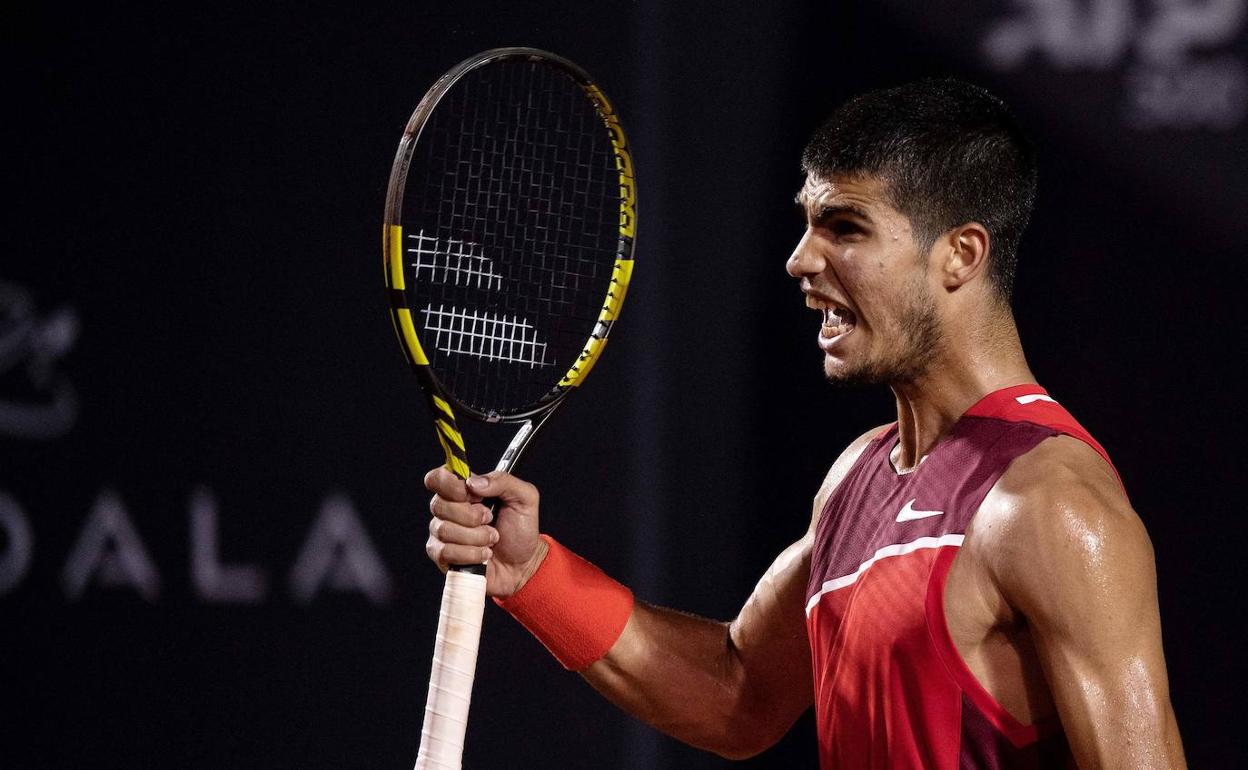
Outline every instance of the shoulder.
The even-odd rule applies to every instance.
[[[1060,434],[1044,440],[1031,450],[1015,459],[1001,476],[984,505],[998,518],[1020,528],[1021,532],[1044,541],[1078,535],[1086,542],[1088,532],[1125,529],[1143,529],[1139,517],[1132,508],[1111,466],[1092,448],[1080,439]]]
[[[1153,574],[1153,551],[1148,535],[1109,464],[1083,441],[1067,436],[1054,436],[1013,461],[986,498],[975,523],[977,544],[1008,601],[1027,612],[1046,612],[1064,604],[1075,593],[1086,592]]]
[[[890,427],[892,422],[869,429],[849,444],[832,465],[820,486],[813,503],[810,531],[813,532],[827,500],[859,458],[867,446],[886,429]]]

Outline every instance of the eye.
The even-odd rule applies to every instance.
[[[839,238],[854,236],[864,234],[863,229],[855,223],[851,221],[843,219],[839,219],[829,224],[829,228],[833,234]]]

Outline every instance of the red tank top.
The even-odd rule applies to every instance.
[[[955,648],[944,620],[944,582],[971,518],[1009,463],[1052,435],[1065,434],[1080,438],[1109,460],[1103,448],[1038,385],[1021,385],[993,392],[970,408],[913,472],[897,475],[889,460],[897,438],[896,425],[884,431],[868,445],[827,502],[817,525],[806,604],[808,632],[812,650],[820,760],[823,769],[848,768],[959,770],[966,768],[1028,768],[1074,766],[1058,719],[1030,726],[1019,723],[980,685]]]

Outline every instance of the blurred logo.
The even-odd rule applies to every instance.
[[[357,593],[374,605],[387,606],[393,597],[392,579],[352,500],[342,492],[327,494],[287,574],[288,593],[297,604],[308,605],[327,593]],[[102,589],[129,591],[151,604],[159,601],[164,583],[161,572],[120,494],[107,488],[97,496],[64,561],[60,576],[61,589],[68,601],[82,601]],[[189,579],[196,600],[213,604],[260,604],[273,595],[269,571],[261,565],[226,561],[221,540],[222,527],[217,499],[210,489],[200,485],[191,494],[189,508]],[[19,501],[0,488],[0,598],[18,588],[27,577],[35,552],[35,537],[28,516]]]
[[[0,281],[0,436],[48,441],[62,436],[72,428],[78,415],[78,398],[70,382],[57,368],[60,361],[72,348],[78,336],[79,326],[77,315],[71,308],[63,307],[41,317],[37,315],[30,292],[15,284]]]
[[[64,307],[39,315],[30,291],[16,284],[0,281],[0,437],[51,441],[66,435],[74,426],[80,410],[76,390],[57,366],[78,340],[80,321],[72,308]],[[288,573],[289,593],[298,604],[309,604],[325,593],[358,593],[376,606],[390,603],[393,582],[350,498],[340,492],[327,495]],[[66,599],[81,600],[100,588],[132,591],[147,602],[159,601],[163,577],[119,493],[107,488],[99,494],[66,557],[59,581]],[[273,592],[268,571],[259,565],[226,561],[222,550],[218,504],[211,490],[203,485],[192,492],[189,507],[189,577],[196,599],[213,604],[256,604],[267,600]],[[16,591],[28,575],[35,556],[36,534],[21,501],[0,488],[0,597]]]
[[[1004,72],[1022,67],[1032,56],[1042,57],[1059,70],[1115,71],[1123,66],[1124,118],[1128,125],[1140,129],[1161,128],[1231,130],[1242,124],[1248,107],[1248,67],[1230,48],[1238,38],[1248,11],[1248,0],[1153,0],[1145,5],[1127,0],[1013,0],[1017,13],[994,23],[982,40],[982,49],[989,66]]]

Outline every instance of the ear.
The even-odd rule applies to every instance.
[[[969,222],[947,232],[938,242],[939,253],[937,266],[941,273],[943,286],[948,290],[955,290],[968,283],[978,276],[986,273],[990,244],[990,237],[986,227],[976,222]]]

